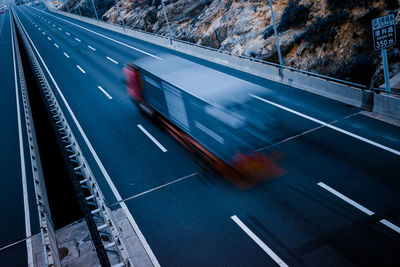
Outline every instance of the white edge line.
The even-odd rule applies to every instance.
[[[260,97],[253,94],[248,94],[252,97],[269,104],[297,115],[329,128],[336,131],[340,132],[346,135],[350,136],[359,140],[387,151],[397,155],[400,156],[400,151],[393,149],[378,143],[371,140],[355,134],[340,128],[319,120],[304,114],[291,109],[271,101],[265,99]]]
[[[82,26],[78,25],[74,23],[63,19],[53,15],[54,14],[47,13],[43,11],[41,12],[43,12],[50,16],[54,17],[68,23],[80,28],[81,28],[92,33],[100,36],[107,39],[112,41],[129,48],[147,55],[162,61],[163,59],[150,53],[137,48],[112,38],[102,34],[96,32],[92,30],[86,28]]]
[[[167,152],[167,149],[156,140],[141,124],[138,124],[137,126],[149,139],[159,147],[162,152]]]
[[[288,265],[278,256],[259,238],[235,215],[234,214],[231,218],[249,237],[267,253],[279,266],[283,267],[287,267]]]
[[[76,65],[79,70],[83,73],[86,73],[85,70],[84,70],[78,65]]]
[[[107,56],[106,58],[112,62],[116,64],[120,64],[118,62],[111,58]]]
[[[361,205],[347,197],[334,189],[325,184],[321,182],[319,182],[318,185],[336,196],[340,198],[349,204],[363,212],[370,216],[374,214],[374,212],[373,212]]]
[[[67,101],[61,91],[58,85],[38,51],[36,47],[22,24],[21,24],[23,29],[34,49],[44,67],[55,87],[59,95],[77,127],[77,128],[93,156],[101,171],[104,177],[111,189],[117,201],[121,201],[122,198],[115,186],[112,180],[98,156],[86,135],[77,119]],[[158,261],[137,224],[129,210],[124,202],[120,203],[122,209],[123,209],[143,246],[150,259],[155,267],[159,267],[160,265]]]
[[[17,77],[15,54],[15,49],[13,32],[12,28],[11,13],[10,15],[10,21],[11,35],[13,55],[14,74],[14,78],[16,97],[17,115],[17,119],[19,139],[20,156],[21,172],[22,184],[23,194],[24,210],[25,226],[26,242],[28,258],[27,260],[28,266],[33,266],[33,256],[32,243],[31,237],[30,213],[29,208],[29,203],[27,186],[26,171],[25,158],[23,146],[21,121],[20,108],[18,88]]]
[[[396,232],[400,234],[400,227],[397,226],[385,219],[383,219],[379,221],[381,222],[381,223],[390,228]]]
[[[100,89],[106,96],[106,97],[110,99],[111,101],[112,97],[100,86],[97,86],[99,90]]]

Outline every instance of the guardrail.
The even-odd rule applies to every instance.
[[[12,11],[22,40],[27,52],[30,63],[37,78],[38,83],[41,87],[40,93],[44,101],[46,110],[48,114],[62,154],[80,206],[88,227],[92,241],[100,262],[101,266],[130,266],[134,266],[123,239],[120,228],[113,219],[110,208],[106,205],[105,198],[91,169],[85,158],[81,149],[58,101],[49,83],[35,54],[34,50],[38,53],[16,12]]]
[[[55,232],[51,216],[46,190],[45,183],[41,166],[33,119],[29,100],[21,56],[17,36],[17,30],[15,24],[15,19],[13,13],[13,8],[10,9],[10,20],[12,27],[11,33],[14,40],[15,40],[13,49],[15,49],[16,57],[16,61],[21,92],[22,106],[24,111],[26,131],[29,151],[35,197],[38,218],[39,218],[42,259],[43,266],[53,266],[57,267],[61,266],[58,252],[57,243],[55,236]],[[34,259],[35,255],[28,255],[28,266],[37,266],[37,261]],[[32,250],[32,237],[28,237],[27,242]],[[36,260],[40,262],[40,258]]]
[[[373,110],[374,101],[373,100],[375,94],[381,91],[377,88],[370,88],[364,85],[359,84],[327,76],[311,72],[277,64],[246,56],[236,55],[230,52],[200,45],[177,39],[123,26],[119,24],[115,24],[73,14],[51,8],[49,8],[49,11],[79,20],[116,32],[147,42],[176,51],[225,66],[266,79],[294,87],[326,97],[351,105],[369,110]],[[279,76],[280,69],[283,69],[283,77]],[[396,116],[400,117],[400,112]]]

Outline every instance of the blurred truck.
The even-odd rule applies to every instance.
[[[256,92],[264,89],[261,87],[237,78],[192,62],[170,54],[162,54],[160,59],[149,57],[143,58],[127,64],[124,69],[128,93],[140,111],[160,122],[164,128],[190,151],[199,156],[220,173],[241,187],[266,179],[282,175],[285,171],[275,163],[273,159],[261,153],[255,151],[254,141],[258,139],[247,126],[249,118],[237,108],[249,98],[249,92]]]

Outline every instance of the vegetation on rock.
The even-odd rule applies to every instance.
[[[381,60],[380,53],[373,50],[371,27],[371,19],[390,13],[395,13],[398,33],[400,20],[398,0],[272,0],[282,53],[286,65],[373,86],[377,86],[384,82],[381,73]],[[261,0],[164,0],[174,38],[218,49],[229,51],[235,54],[253,57],[277,63],[278,59],[269,1]],[[160,0],[118,0],[125,25],[145,31],[162,35],[169,35]],[[400,69],[398,57],[400,53],[399,45],[388,50],[390,66],[393,74]],[[99,12],[103,19],[110,22],[122,24],[121,18],[115,5],[105,13]],[[115,0],[94,0],[99,6],[103,3],[110,3]],[[81,4],[92,0],[71,0]]]

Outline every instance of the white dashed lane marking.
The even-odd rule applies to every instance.
[[[64,55],[68,58],[70,58],[68,54],[64,52]]]
[[[82,73],[86,73],[78,64],[77,67]]]
[[[288,265],[276,254],[257,236],[235,215],[234,214],[231,218],[250,238],[268,254],[279,266],[283,267],[287,267]]]
[[[118,62],[113,59],[109,57],[106,57],[107,59],[116,64],[120,64]]]
[[[319,181],[318,185],[344,201],[361,211],[370,216],[374,215],[375,213],[351,199],[332,188],[325,184]],[[396,232],[400,234],[400,227],[392,223],[385,219],[383,219],[379,222]]]
[[[167,149],[162,145],[145,129],[144,128],[141,124],[138,124],[137,127],[150,139],[153,143],[157,145],[162,152],[167,152]]]
[[[106,95],[107,99],[108,97],[111,101],[112,97],[100,86],[98,86],[98,90],[99,89]]]

